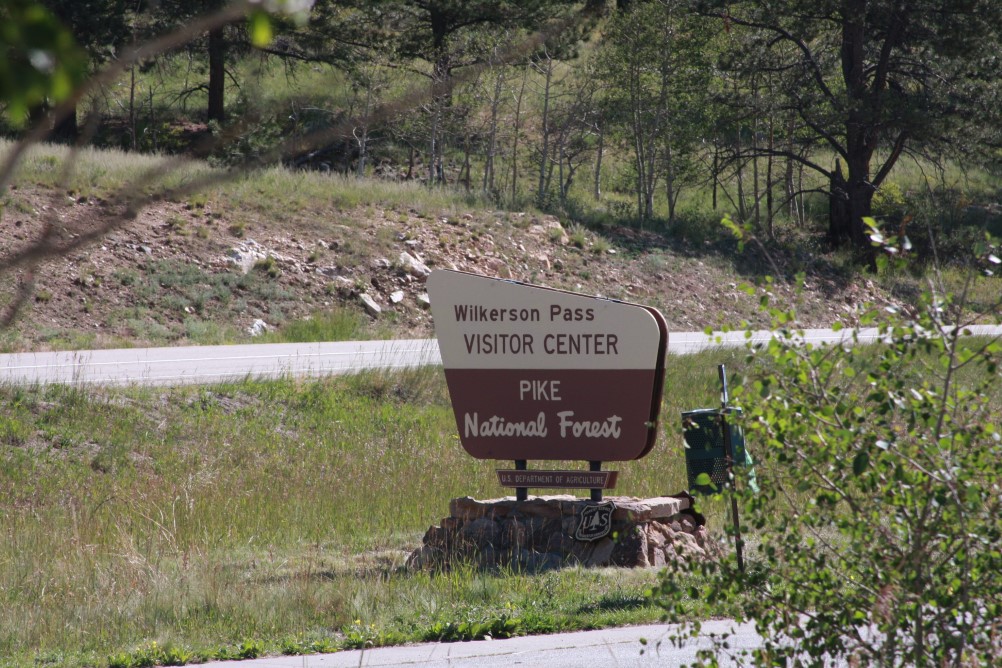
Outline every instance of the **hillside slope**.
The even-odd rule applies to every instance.
[[[40,236],[45,220],[54,221],[58,243],[67,243],[99,225],[116,225],[100,241],[44,261],[34,272],[34,293],[11,328],[0,335],[5,350],[225,343],[252,340],[250,331],[257,320],[273,333],[298,321],[334,315],[351,323],[341,337],[422,337],[434,334],[420,269],[409,268],[404,252],[429,268],[452,268],[651,305],[662,310],[672,330],[687,331],[749,322],[759,328],[769,324],[758,308],[760,294],[748,295],[739,286],[760,283],[766,273],[786,273],[771,288],[780,305],[796,299],[803,326],[853,325],[863,301],[894,301],[872,281],[835,268],[823,257],[793,260],[777,252],[776,267],[746,251],[741,255],[727,239],[698,242],[627,228],[609,228],[597,233],[546,214],[486,210],[458,193],[427,198],[420,184],[389,184],[368,200],[365,193],[346,198],[344,189],[362,188],[337,177],[287,173],[279,190],[320,192],[286,201],[263,190],[258,198],[225,190],[180,201],[153,201],[134,219],[125,218],[123,206],[102,196],[102,187],[67,190],[22,178],[7,196],[0,228],[0,267]],[[799,296],[789,280],[795,268],[807,272]],[[382,308],[378,316],[364,307],[363,293]],[[19,284],[29,277],[24,268],[11,272]],[[8,281],[5,302],[17,286]]]

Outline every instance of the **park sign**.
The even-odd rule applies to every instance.
[[[427,280],[435,327],[461,442],[470,455],[484,459],[622,461],[644,457],[654,445],[664,376],[667,330],[663,316],[654,308],[461,272],[437,269]]]

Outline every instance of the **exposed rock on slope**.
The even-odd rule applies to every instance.
[[[89,246],[46,261],[35,273],[33,299],[2,340],[6,349],[210,343],[250,339],[251,334],[337,309],[349,309],[370,320],[378,331],[398,336],[431,336],[432,326],[425,287],[426,275],[435,268],[458,269],[652,305],[662,310],[672,330],[692,330],[751,322],[758,327],[768,324],[757,308],[759,297],[740,290],[739,283],[755,281],[755,275],[739,276],[733,249],[692,246],[635,229],[609,230],[599,234],[566,224],[552,216],[490,211],[427,216],[416,210],[387,210],[368,206],[346,211],[292,212],[282,221],[214,208],[212,204],[159,203]],[[9,193],[13,201],[0,222],[0,257],[10,257],[41,233],[42,220],[57,206],[58,238],[65,244],[101,224],[123,220],[115,205],[95,198],[66,198],[57,202],[40,188],[20,187]],[[851,325],[863,300],[883,299],[872,283],[848,281],[816,264],[802,288],[799,310],[804,326],[826,326],[837,320]],[[772,288],[778,302],[793,299],[793,286],[780,282]]]

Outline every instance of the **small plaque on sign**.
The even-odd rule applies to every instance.
[[[579,523],[574,536],[577,541],[592,541],[597,540],[609,534],[612,526],[612,515],[615,509],[615,505],[611,500],[595,505],[585,507],[582,511]]]
[[[500,484],[505,487],[593,489],[610,489],[615,487],[619,471],[567,471],[545,470],[497,470]]]

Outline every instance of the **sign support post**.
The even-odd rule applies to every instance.
[[[591,501],[600,502],[603,500],[603,492],[602,488],[593,488],[590,490],[591,494]],[[589,470],[593,472],[601,471],[602,461],[589,461]]]
[[[736,492],[736,480],[734,474],[734,457],[733,444],[731,440],[731,431],[728,419],[728,406],[729,400],[725,365],[717,366],[722,387],[722,408],[720,413],[728,480],[729,491],[734,529],[734,537],[737,563],[740,572],[744,574],[743,549]]]
[[[516,487],[516,501],[526,501],[528,497],[528,487]],[[515,460],[515,471],[523,471],[527,470],[527,460],[521,459],[523,460]]]

